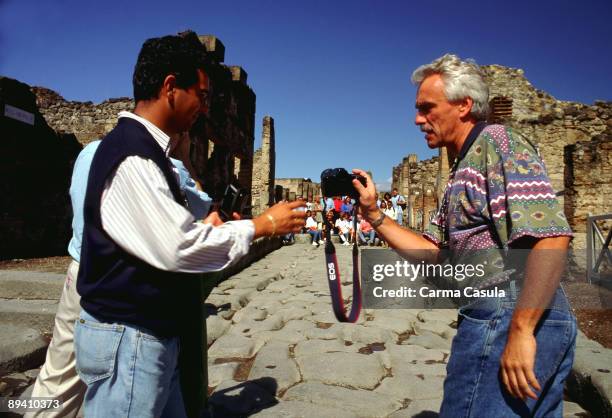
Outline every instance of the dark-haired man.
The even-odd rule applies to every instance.
[[[192,278],[182,273],[195,273],[222,269],[247,252],[252,239],[260,236],[282,234],[299,230],[304,224],[304,213],[295,211],[303,202],[276,205],[251,221],[235,221],[222,224],[219,218],[212,224],[196,223],[184,206],[184,199],[168,158],[170,136],[188,130],[205,106],[208,90],[204,49],[194,32],[183,35],[149,39],[142,45],[134,72],[133,82],[136,105],[134,112],[121,112],[117,125],[102,141],[93,159],[85,198],[83,240],[77,286],[83,310],[75,328],[75,348],[79,375],[86,384],[85,413],[87,417],[128,416],[186,416],[179,386],[178,362],[179,336],[183,321],[195,320],[187,314],[199,297],[187,287]]]
[[[353,171],[367,178],[367,187],[352,181],[360,194],[361,211],[392,248],[403,250],[428,250],[430,261],[437,262],[442,249],[451,251],[455,261],[479,254],[507,254],[512,248],[531,249],[517,273],[503,263],[490,263],[488,273],[472,284],[479,289],[501,289],[500,298],[481,298],[459,309],[460,319],[447,367],[440,417],[562,417],[563,382],[571,370],[576,334],[576,323],[559,283],[564,266],[564,256],[572,234],[536,148],[525,138],[503,125],[487,125],[488,89],[481,71],[475,63],[448,54],[414,71],[412,79],[418,86],[415,123],[420,127],[430,148],[444,147],[455,158],[440,209],[423,235],[402,228],[384,216],[376,206],[376,191],[370,177],[362,169]]]

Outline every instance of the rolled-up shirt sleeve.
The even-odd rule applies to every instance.
[[[228,222],[219,227],[195,222],[193,216],[182,206],[175,201],[163,173],[153,161],[136,156],[125,158],[106,183],[101,202],[101,216],[103,229],[107,232],[114,242],[126,251],[158,269],[171,271],[191,273],[213,271],[222,269],[247,253],[254,235],[254,223],[248,220]]]

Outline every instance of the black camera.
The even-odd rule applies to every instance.
[[[232,219],[232,214],[235,212],[241,214],[247,200],[248,194],[242,189],[232,184],[229,184],[226,189],[223,199],[219,208],[219,214],[224,223],[225,222]]]
[[[348,173],[344,168],[335,168],[333,169],[326,169],[321,174],[321,190],[324,197],[343,196],[349,196],[355,200],[359,200],[359,194],[352,183],[352,179],[358,179],[365,188],[366,184],[366,178],[362,176]]]

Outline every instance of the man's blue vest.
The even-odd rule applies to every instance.
[[[142,124],[130,118],[121,118],[118,124],[102,141],[94,157],[90,170],[84,206],[84,225],[80,267],[77,282],[77,289],[81,297],[81,306],[89,313],[103,322],[117,322],[144,328],[161,337],[175,336],[179,334],[179,325],[187,306],[197,302],[198,295],[186,289],[192,279],[183,274],[159,270],[130,254],[115,243],[103,229],[100,215],[101,197],[106,181],[123,160],[130,156],[139,156],[153,161],[164,174],[174,198],[178,203],[184,205],[179,186],[168,159],[159,145]],[[143,213],[142,223],[147,223],[147,214]]]

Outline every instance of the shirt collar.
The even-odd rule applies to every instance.
[[[158,144],[164,151],[165,155],[168,156],[170,147],[169,148],[170,137],[160,129],[154,124],[148,120],[133,113],[128,111],[121,111],[118,115],[119,118],[130,118],[135,120],[141,123],[153,137]]]
[[[465,156],[471,146],[482,131],[487,125],[486,121],[481,121],[476,124],[472,129],[469,134],[462,146],[460,151],[457,157],[457,161],[461,161]]]

